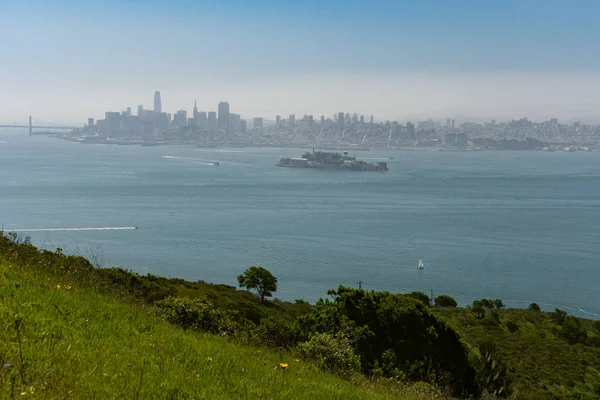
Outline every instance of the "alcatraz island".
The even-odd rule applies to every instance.
[[[346,150],[343,154],[338,153],[315,151],[313,147],[313,152],[307,152],[300,158],[283,158],[275,165],[280,167],[303,168],[312,168],[334,170],[359,171],[388,171],[387,162],[368,163],[364,161],[357,160],[355,155],[351,157]]]

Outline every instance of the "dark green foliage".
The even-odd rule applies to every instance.
[[[492,301],[493,305],[496,310],[499,310],[505,308],[505,306],[501,299],[496,299]]]
[[[555,311],[550,313],[550,319],[554,322],[559,325],[563,325],[566,320],[567,316],[568,315],[566,311],[556,308]]]
[[[596,320],[598,321],[594,321],[592,326],[595,333],[600,335],[600,320]]]
[[[298,345],[298,351],[302,356],[316,361],[317,365],[323,369],[342,376],[347,376],[352,373],[360,370],[360,358],[355,353],[348,339],[343,334],[315,333],[309,340]]]
[[[171,323],[181,326],[185,329],[189,329],[229,335],[235,333],[237,326],[235,322],[236,314],[231,311],[225,311],[215,308],[213,304],[206,299],[195,298],[195,299],[172,297],[167,298],[156,302],[156,309],[157,315]]]
[[[273,292],[277,291],[277,278],[264,268],[260,266],[252,266],[237,278],[240,287],[244,287],[248,290],[255,289],[261,297],[261,301],[264,301],[264,297],[271,297]]]
[[[519,324],[514,321],[511,320],[505,323],[506,326],[509,331],[509,332],[514,333],[518,331],[519,329]]]
[[[414,291],[407,295],[420,301],[424,304],[428,306],[431,304],[431,300],[429,296],[422,292],[418,292]]]
[[[594,385],[600,384],[600,347],[594,347],[595,338],[600,338],[592,330],[595,322],[578,318],[579,324],[566,316],[562,327],[553,321],[556,313],[535,312],[517,309],[497,310],[502,325],[489,325],[488,316],[480,320],[469,310],[458,308],[439,308],[433,312],[443,317],[460,332],[461,336],[472,348],[479,349],[480,345],[488,342],[495,343],[495,360],[505,366],[510,385],[514,392],[513,397],[520,400],[561,399],[576,390],[587,394],[594,393]],[[572,342],[579,341],[574,345],[570,345],[565,335],[576,338]],[[582,343],[583,337],[580,333],[580,329],[587,333],[587,340]],[[478,368],[480,380],[485,375]],[[482,355],[478,354],[474,359],[481,360]],[[513,323],[519,327],[516,331]],[[561,330],[567,325],[566,331]]]
[[[466,349],[460,341],[456,332],[429,312],[429,308],[421,301],[411,296],[360,290],[339,286],[341,287],[328,293],[335,298],[333,302],[319,302],[310,314],[300,318],[299,324],[300,330],[334,334],[342,333],[353,343],[356,354],[360,356],[362,369],[366,372],[372,372],[384,364],[388,373],[396,369],[406,375],[409,379],[420,380],[433,380],[447,387],[456,394],[476,393],[475,372],[469,363]],[[395,359],[394,364],[390,366],[390,361]]]
[[[560,336],[566,339],[569,344],[573,345],[579,343],[585,343],[587,336],[587,331],[582,328],[579,318],[572,316],[567,316],[564,321],[561,328],[560,332]]]
[[[256,342],[260,344],[275,347],[289,348],[295,345],[296,342],[295,333],[290,323],[280,318],[270,316],[261,320],[260,323],[256,328],[254,333]]]
[[[471,310],[476,317],[476,318],[481,319],[485,317],[485,309],[480,300],[474,300],[472,304]]]
[[[542,311],[541,310],[540,306],[536,303],[531,303],[528,308],[531,311],[538,312]]]
[[[457,301],[456,303],[455,299],[448,295],[442,295],[435,297],[435,305],[438,307],[456,307],[457,305]]]
[[[509,376],[508,370],[504,364],[501,361],[494,344],[490,342],[484,342],[479,345],[479,351],[481,355],[480,365],[478,370],[478,374],[482,387],[489,393],[495,396],[503,398],[508,397],[511,393],[511,379]]]

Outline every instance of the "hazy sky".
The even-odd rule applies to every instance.
[[[330,115],[338,111],[372,114],[378,119],[410,119],[467,115],[504,118],[590,117],[600,121],[600,55],[597,42],[600,35],[600,0],[437,0],[404,1],[400,0],[323,0],[135,1],[121,0],[54,1],[0,0],[0,123],[22,121],[30,114],[43,121],[83,122],[86,117],[102,117],[107,110],[117,111],[140,104],[151,109],[154,89],[162,91],[163,109],[172,113],[181,108],[191,111],[195,99],[202,110],[215,110],[218,101],[229,101],[232,111],[245,117],[297,114]]]

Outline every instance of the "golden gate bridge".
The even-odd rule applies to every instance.
[[[0,128],[8,128],[15,129],[13,128],[29,129],[29,135],[33,135],[33,129],[46,129],[65,130],[69,130],[78,129],[82,126],[69,126],[54,124],[35,119],[31,116],[29,116],[29,123],[26,125],[20,125],[16,123],[12,124],[0,124]]]

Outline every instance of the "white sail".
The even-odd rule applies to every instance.
[[[423,269],[424,267],[424,265],[422,259],[419,259],[418,265],[417,268],[419,269]]]

